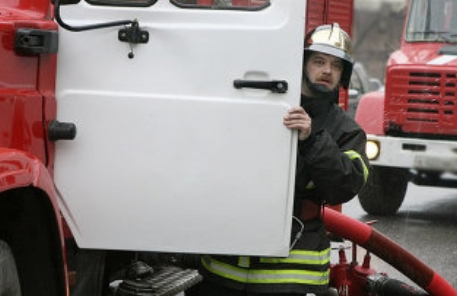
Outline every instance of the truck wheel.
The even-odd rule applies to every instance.
[[[21,292],[18,274],[17,271],[13,255],[11,250],[5,242],[0,240],[0,296],[21,296]]]
[[[362,207],[368,214],[379,215],[394,215],[400,207],[404,199],[406,192],[409,179],[409,173],[408,169],[373,166],[373,169],[366,185],[358,195],[359,201]]]

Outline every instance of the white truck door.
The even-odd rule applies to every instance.
[[[120,41],[127,27],[119,26],[74,32],[61,27],[58,58],[57,96],[57,121],[75,123],[78,134],[73,141],[56,141],[55,182],[60,194],[61,209],[80,247],[85,248],[278,256],[287,255],[290,241],[297,136],[283,126],[283,117],[290,107],[299,105],[305,6],[305,0],[270,0],[269,5],[252,10],[233,7],[222,9],[199,7],[186,0],[90,0],[60,7],[60,17],[66,25],[78,27],[120,20],[137,20],[141,30],[149,35],[148,43],[130,43]],[[250,87],[253,81],[262,82],[273,89]]]

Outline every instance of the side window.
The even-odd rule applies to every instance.
[[[118,6],[122,6],[139,7],[143,7],[150,6],[156,3],[158,1],[156,0],[85,0],[89,3],[95,5],[99,5]]]
[[[234,9],[257,10],[262,9],[270,5],[270,0],[170,0],[174,5],[184,8],[200,8],[223,9]]]

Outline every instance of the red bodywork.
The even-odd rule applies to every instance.
[[[30,152],[44,163],[48,163],[46,148],[44,121],[55,118],[55,99],[54,95],[56,63],[56,55],[19,56],[13,49],[16,28],[32,28],[57,31],[56,23],[47,19],[48,1],[35,1],[36,5],[30,7],[25,4],[8,8],[2,3],[2,14],[0,14],[0,28],[1,48],[0,63],[2,67],[0,74],[0,107],[3,111],[0,120],[0,146],[8,147]],[[39,11],[40,7],[44,11]]]
[[[355,119],[363,128],[367,134],[385,135],[384,121],[382,116],[373,116],[374,113],[384,114],[384,102],[385,92],[371,92],[363,96],[363,100],[360,101],[356,112]],[[359,110],[362,110],[366,112],[360,112]]]
[[[457,59],[441,65],[430,65],[429,63],[439,58],[438,51],[445,45],[441,43],[408,43],[403,41],[400,51],[394,53],[389,60],[386,78],[386,94],[384,127],[386,131],[400,129],[402,133],[424,134],[440,136],[444,135],[451,136],[457,136],[457,120],[455,120],[457,113],[457,75],[455,70],[457,66]]]
[[[55,283],[42,283],[46,285],[56,285],[59,295],[69,294],[66,270],[65,252],[60,212],[57,203],[57,194],[54,187],[52,172],[52,144],[46,140],[46,127],[50,120],[56,117],[55,89],[56,65],[56,54],[43,54],[27,55],[19,54],[15,49],[15,43],[27,42],[31,40],[15,40],[17,29],[38,29],[44,31],[57,31],[57,26],[51,18],[52,13],[50,1],[46,0],[20,1],[16,0],[2,0],[0,8],[0,108],[1,112],[0,121],[0,200],[11,198],[13,189],[30,188],[35,189],[27,191],[30,195],[24,195],[20,198],[38,200],[44,196],[43,204],[54,213],[50,216],[48,211],[39,213],[43,209],[33,208],[20,221],[29,217],[46,217],[52,226],[42,226],[48,227],[49,232],[59,236],[51,238],[57,243],[53,247],[53,263],[59,276]],[[6,236],[0,238],[8,242],[13,246],[16,241],[22,241],[18,234],[8,234],[8,229],[3,227]],[[29,246],[31,256],[39,258],[42,245],[38,247],[33,244]],[[16,256],[16,261],[20,266],[22,259],[19,254],[27,256],[27,251],[12,249]],[[23,292],[33,289],[32,285],[39,290],[41,284],[33,283],[23,283]],[[10,212],[9,204],[4,203],[0,210],[0,216]],[[33,273],[24,275],[20,277],[34,277]],[[25,263],[34,266],[35,262],[30,261]]]
[[[338,23],[342,29],[346,31],[348,34],[352,35],[353,14],[354,8],[354,0],[343,0],[345,1],[331,0],[319,1],[313,0],[315,1],[309,1],[307,5],[306,22],[307,20],[306,29],[307,34],[311,30],[320,25],[325,24]]]
[[[434,138],[453,137],[457,136],[457,120],[455,120],[457,112],[457,77],[456,73],[457,59],[451,59],[447,62],[437,62],[444,54],[439,51],[448,44],[444,42],[408,42],[405,38],[406,31],[402,36],[400,49],[391,54],[387,63],[385,99],[382,107],[376,102],[367,102],[361,112],[357,112],[357,120],[368,133],[379,135],[405,136]],[[361,106],[366,101],[370,101],[372,97],[379,98],[377,94],[366,94],[361,101]],[[370,124],[364,125],[370,121],[376,121],[376,128],[371,129]],[[380,121],[383,126],[381,131],[377,125]]]
[[[0,147],[6,147],[29,153],[46,166],[47,170],[52,173],[52,162],[50,157],[52,149],[52,144],[46,140],[46,128],[50,120],[55,118],[56,114],[55,89],[56,65],[56,54],[22,55],[15,52],[14,47],[16,29],[21,28],[29,28],[52,31],[57,31],[57,25],[49,18],[50,6],[49,1],[42,0],[38,1],[8,1],[2,3],[0,18],[0,37],[1,41],[0,58],[1,69],[0,74],[0,109],[2,113],[0,120]]]

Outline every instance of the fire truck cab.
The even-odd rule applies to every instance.
[[[374,170],[371,181],[359,195],[361,205],[367,213],[388,215],[393,214],[400,208],[406,193],[408,182],[426,186],[457,187],[455,176],[457,169],[457,122],[456,118],[457,94],[456,68],[457,64],[457,0],[411,0],[405,22],[403,35],[400,49],[394,52],[388,60],[385,85],[385,92],[368,93],[361,100],[356,115],[356,119],[369,135],[367,149]]]
[[[81,251],[120,252],[200,253],[281,256],[288,255],[292,214],[297,136],[281,123],[288,109],[299,104],[304,34],[321,23],[338,22],[347,32],[351,31],[353,1],[256,0],[54,0],[5,0],[0,4],[0,103],[1,107],[0,128],[0,295],[9,287],[15,287],[15,295],[69,296],[69,288],[78,277],[67,271],[67,262],[74,266],[74,254]],[[93,262],[80,261],[95,279],[104,276]],[[69,250],[69,240],[74,241],[76,247]]]

